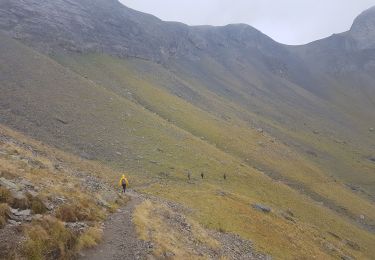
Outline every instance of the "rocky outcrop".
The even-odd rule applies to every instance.
[[[253,204],[252,207],[257,210],[265,213],[269,213],[273,210],[269,207],[261,204]]]
[[[348,34],[352,37],[355,42],[358,49],[371,49],[375,48],[375,6],[365,11],[360,15],[356,18]]]
[[[157,18],[125,7],[116,0],[49,0],[45,1],[35,0],[16,1],[6,0],[0,3],[0,29],[27,44],[45,53],[51,53],[60,51],[83,52],[102,52],[122,57],[133,57],[150,60],[160,63],[166,62],[170,58],[182,57],[192,60],[198,60],[203,54],[214,53],[217,48],[239,49],[248,48],[256,48],[260,50],[268,45],[280,48],[275,42],[255,29],[247,25],[232,25],[221,27],[204,26],[190,27],[181,23],[169,22],[164,22]]]

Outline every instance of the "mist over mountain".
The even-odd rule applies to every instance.
[[[260,249],[281,258],[292,255],[296,258],[313,254],[318,258],[367,257],[373,255],[375,220],[375,83],[375,7],[365,11],[357,17],[349,31],[304,45],[292,46],[281,44],[247,24],[234,24],[223,26],[189,26],[175,22],[165,22],[153,16],[127,8],[115,0],[2,0],[0,4],[0,122],[31,137],[84,158],[103,162],[117,169],[126,170],[138,183],[150,183],[145,192],[178,202],[199,212],[195,219],[206,227],[235,233],[260,245]],[[258,201],[269,204],[275,209],[269,218],[248,205]],[[206,175],[208,184],[186,183],[186,172]],[[291,244],[285,234],[295,234],[298,229],[305,230],[291,240],[304,242]],[[226,186],[221,181],[223,174],[234,180]],[[285,212],[290,209],[294,212],[288,219]],[[224,210],[233,206],[233,212]],[[252,220],[258,229],[253,229]]]

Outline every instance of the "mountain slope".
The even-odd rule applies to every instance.
[[[190,27],[176,23],[168,23],[122,6],[116,1],[44,1],[28,0],[24,1],[1,1],[0,6],[0,27],[4,32],[0,37],[0,89],[0,122],[10,126],[47,143],[90,159],[103,161],[114,167],[128,170],[135,184],[152,184],[141,191],[180,202],[193,210],[192,217],[206,227],[233,232],[253,241],[261,250],[279,257],[301,257],[314,255],[319,258],[350,256],[371,257],[375,223],[374,194],[374,133],[368,130],[374,120],[373,87],[371,79],[372,67],[367,65],[368,70],[355,67],[356,58],[373,50],[337,48],[330,56],[330,46],[341,46],[343,40],[334,37],[304,46],[293,47],[281,45],[249,26],[233,25],[222,27]],[[265,215],[248,206],[258,202],[272,206],[273,214]],[[352,71],[339,73],[328,69],[333,67],[330,62],[349,64]],[[294,213],[293,222],[284,216],[288,208]],[[352,249],[348,240],[360,245],[360,250]],[[203,171],[207,179],[200,183],[197,177]],[[194,176],[192,182],[186,182],[188,171]],[[221,181],[224,172],[228,177],[228,182]],[[367,55],[366,64],[371,64],[371,55]],[[354,82],[362,82],[361,86],[354,88]],[[337,234],[327,238],[327,232]]]

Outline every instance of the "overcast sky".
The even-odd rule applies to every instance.
[[[170,21],[179,21],[191,25],[225,25],[231,23],[245,23],[253,26],[274,39],[282,43],[291,44],[301,44],[329,36],[334,33],[342,32],[349,29],[355,17],[363,11],[368,8],[375,5],[375,0],[119,0],[124,4],[134,9],[155,15],[163,20]]]

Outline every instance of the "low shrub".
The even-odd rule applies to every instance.
[[[91,203],[83,202],[82,204],[82,202],[78,204],[65,204],[59,207],[56,212],[56,217],[66,222],[87,221],[94,221],[101,220],[103,217],[103,213],[101,209],[100,209],[95,205]]]
[[[80,250],[87,248],[90,248],[95,246],[101,241],[102,237],[102,230],[98,228],[92,227],[91,227],[79,237],[77,249]]]
[[[24,232],[26,236],[26,240],[22,251],[25,257],[29,259],[72,259],[76,253],[78,239],[71,231],[66,228],[62,222],[51,216],[47,216],[40,220],[32,222],[32,223],[24,227]]]
[[[29,195],[28,197],[30,201],[30,207],[33,214],[43,214],[47,212],[48,210],[45,205],[39,197],[32,197]]]

